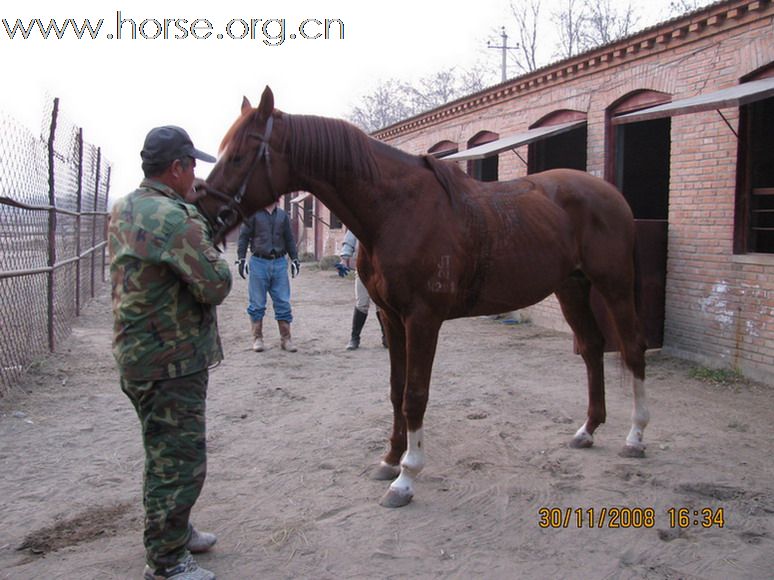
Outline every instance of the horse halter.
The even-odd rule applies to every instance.
[[[273,116],[268,117],[264,134],[252,133],[248,136],[258,139],[260,143],[249,169],[236,193],[231,195],[213,188],[205,184],[205,190],[207,194],[226,202],[226,207],[219,210],[212,225],[216,228],[216,237],[231,226],[236,223],[237,215],[244,221],[248,218],[240,206],[246,192],[248,184],[258,163],[263,159],[265,164],[267,179],[274,201],[278,200],[280,195],[274,187],[271,169],[269,144],[273,127]]]

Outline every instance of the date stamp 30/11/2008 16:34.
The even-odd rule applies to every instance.
[[[628,529],[633,528],[655,528],[658,517],[657,509],[650,507],[611,507],[592,508],[568,507],[541,507],[538,511],[538,526],[545,529],[588,528]],[[725,511],[723,507],[702,507],[698,508],[680,507],[668,507],[662,513],[666,516],[668,528],[723,528],[725,524]]]

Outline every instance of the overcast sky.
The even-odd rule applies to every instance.
[[[484,62],[495,68],[499,79],[499,62],[486,47],[487,38],[498,40],[499,26],[511,24],[509,0],[392,0],[388,3],[357,0],[269,0],[246,2],[186,0],[116,2],[112,0],[69,2],[31,0],[25,3],[4,2],[0,14],[11,28],[19,18],[26,27],[36,17],[46,25],[54,18],[60,26],[70,17],[80,28],[87,17],[95,29],[102,18],[97,40],[91,40],[88,30],[79,41],[70,27],[59,40],[53,32],[44,40],[36,26],[25,40],[18,29],[15,40],[9,39],[5,23],[0,23],[0,53],[3,81],[0,91],[0,110],[18,119],[39,133],[44,101],[59,96],[61,109],[74,123],[84,128],[84,139],[101,147],[113,165],[111,197],[133,190],[141,178],[139,154],[145,134],[154,126],[174,123],[187,129],[198,148],[215,154],[222,135],[237,115],[244,94],[256,105],[266,84],[273,88],[276,106],[288,112],[344,117],[378,82],[389,78],[416,79],[453,66],[468,68]],[[669,0],[642,0],[648,25],[667,18]],[[196,173],[205,178],[211,166],[201,163]],[[325,20],[330,20],[329,39],[324,38]],[[557,0],[544,0],[545,9],[551,10]],[[253,40],[244,24],[254,23]],[[124,21],[118,40],[117,16]],[[155,24],[167,22],[166,33]],[[137,38],[131,39],[134,22]]]

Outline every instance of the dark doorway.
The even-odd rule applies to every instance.
[[[481,159],[471,161],[471,166],[470,175],[474,178],[481,181],[498,181],[499,159],[498,155],[493,155],[493,156]]]
[[[636,291],[638,311],[649,347],[660,347],[663,342],[663,327],[664,321],[669,198],[670,150],[671,117],[620,125],[616,126],[615,174],[617,187],[621,190],[632,209],[635,220],[637,241],[636,245],[637,287]]]
[[[499,177],[499,155],[493,155],[486,158],[472,160],[468,162],[468,174],[475,179],[482,181],[497,181]],[[495,141],[499,138],[499,134],[488,131],[481,131],[468,141],[467,148],[471,148]]]
[[[531,143],[528,148],[528,173],[535,173],[555,168],[570,168],[585,171],[587,167],[587,127],[584,126]]]
[[[671,117],[615,126],[615,184],[623,193],[632,209],[635,219],[649,219],[666,220],[668,216],[670,148]]]
[[[635,253],[637,310],[648,347],[657,348],[663,345],[668,232],[669,195],[671,152],[671,118],[616,124],[616,116],[670,101],[668,95],[642,90],[622,100],[609,111],[607,167],[604,174],[623,194],[632,209],[635,220],[636,236]],[[610,345],[616,344],[608,322],[601,322]],[[606,318],[605,308],[597,304],[596,312],[598,319]],[[602,303],[598,296],[595,301]]]

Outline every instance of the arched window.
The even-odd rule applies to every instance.
[[[655,219],[666,220],[668,216],[669,182],[671,141],[671,117],[633,122],[617,122],[618,116],[671,101],[669,94],[647,90],[639,90],[626,95],[615,102],[607,110],[607,138],[605,178],[622,191],[630,205],[636,219]]]
[[[498,165],[499,155],[493,155],[483,159],[472,160],[468,162],[468,174],[472,177],[481,181],[498,181]],[[481,131],[468,141],[467,146],[468,149],[494,141],[499,138],[499,134],[488,131]]]
[[[587,127],[584,123],[579,126],[556,134],[550,134],[543,138],[528,144],[528,173],[534,173],[555,168],[570,168],[585,171],[587,167]],[[587,116],[584,112],[566,109],[561,109],[548,114],[531,126],[530,129],[561,125],[573,122],[585,121]]]
[[[668,239],[669,196],[671,151],[671,117],[629,122],[620,116],[670,102],[670,95],[654,91],[642,90],[626,95],[611,105],[606,112],[607,145],[606,154],[606,177],[618,187],[630,205],[634,214],[637,239],[637,280],[638,312],[647,343],[653,347],[662,346],[664,330],[666,273]]]
[[[442,158],[452,154],[458,152],[459,148],[457,143],[447,140],[442,140],[434,145],[428,149],[428,154],[432,155],[437,158]]]

